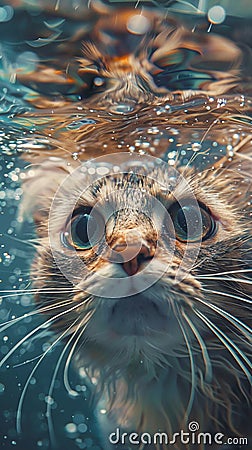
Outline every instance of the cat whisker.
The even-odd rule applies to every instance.
[[[37,249],[38,246],[41,246],[41,242],[39,240],[33,239],[21,239],[16,237],[5,233],[4,236],[6,238],[8,238],[15,241],[25,245],[26,246],[30,246],[34,248],[35,249]]]
[[[78,332],[80,327],[84,324],[87,319],[86,320],[86,316],[77,326],[77,327],[67,342],[57,361],[52,377],[49,389],[48,394],[49,399],[53,398],[52,397],[56,379],[60,366],[65,354],[74,338]],[[56,439],[54,431],[52,419],[51,414],[51,404],[49,401],[47,404],[46,413],[49,435],[53,446],[57,445],[56,444]],[[73,324],[68,328],[73,328],[76,323],[77,323],[78,319],[76,319]]]
[[[3,293],[24,293],[22,294],[30,293],[46,292],[49,290],[50,291],[55,292],[55,287],[53,290],[52,287],[48,287],[44,286],[44,287],[37,288],[39,287],[34,288],[12,289],[0,290],[0,294]],[[70,291],[74,290],[77,291],[80,289],[76,289],[73,285],[72,287],[59,288],[62,290]],[[62,284],[64,284],[63,281]]]
[[[4,366],[3,365],[10,356],[28,339],[32,336],[38,331],[43,328],[47,328],[54,322],[59,318],[78,308],[83,305],[88,301],[85,300],[79,303],[78,303],[72,307],[52,317],[42,324],[41,324],[26,335],[14,346],[11,349],[1,360],[0,363],[0,367]]]
[[[187,335],[185,327],[182,323],[180,317],[180,312],[176,304],[176,308],[174,308],[175,315],[184,338],[188,352],[189,357],[190,361],[191,377],[191,384],[190,395],[187,406],[185,411],[185,415],[186,421],[190,415],[193,406],[195,394],[196,387],[195,366],[192,349],[191,348],[190,342]]]
[[[73,396],[77,396],[79,395],[77,391],[73,390],[70,385],[68,373],[69,373],[69,369],[74,352],[78,343],[84,332],[86,328],[85,326],[82,331],[79,334],[79,335],[73,345],[66,361],[64,369],[63,378],[65,387],[69,395]],[[87,323],[91,318],[94,313],[93,309],[86,314],[84,319],[81,323],[80,326]],[[75,336],[80,327],[78,327],[78,328],[74,334],[74,336]]]
[[[197,316],[203,321],[212,332],[222,343],[240,367],[250,383],[252,383],[252,379],[251,375],[249,371],[243,362],[244,360],[250,369],[252,369],[252,365],[246,356],[232,340],[215,324],[207,317],[201,312],[195,308],[194,311]],[[237,355],[240,354],[241,358]],[[243,360],[242,362],[241,357]]]
[[[247,298],[235,295],[232,293],[227,293],[220,291],[216,291],[211,289],[207,289],[203,287],[202,288],[203,291],[219,295],[223,296],[237,300],[247,303],[251,304],[252,302],[252,300],[251,300]]]
[[[239,283],[252,284],[252,280],[240,278],[230,277],[223,277],[203,275],[199,275],[198,277],[197,275],[197,279],[213,280],[228,281]]]
[[[205,367],[205,378],[206,382],[211,382],[212,378],[212,366],[210,358],[208,353],[207,348],[203,339],[196,327],[187,315],[183,308],[181,312],[195,336],[199,344],[201,351]]]
[[[29,295],[32,296],[35,294],[42,293],[44,292],[48,294],[55,294],[55,292],[60,293],[58,294],[72,293],[73,291],[73,289],[67,288],[63,289],[59,288],[61,289],[57,289],[51,290],[53,289],[47,290],[43,289],[38,289],[34,291],[23,291],[4,295],[1,295],[2,298],[9,298],[27,296]],[[74,291],[76,292],[80,291],[78,290]]]
[[[250,269],[242,269],[242,268],[238,270],[233,270],[229,271],[221,272],[212,273],[204,275],[201,275],[198,277],[202,278],[208,276],[213,276],[217,275],[217,276],[221,275],[225,275],[239,273],[252,273],[252,268]]]
[[[23,361],[20,363],[13,365],[12,364],[12,368],[15,368],[23,366],[37,360],[38,359],[44,354],[44,352],[30,359]]]
[[[0,333],[7,329],[11,326],[22,320],[32,316],[39,315],[42,313],[47,313],[45,312],[50,311],[53,309],[60,308],[69,304],[73,304],[71,300],[64,300],[57,303],[52,304],[45,307],[34,310],[24,314],[22,316],[15,318],[12,319],[3,323],[1,328],[0,329]]]
[[[197,298],[198,301],[216,312],[227,320],[233,325],[243,334],[249,339],[251,338],[251,331],[250,327],[249,327],[234,316],[233,315],[211,303],[205,301],[199,298]]]
[[[22,409],[25,396],[32,377],[43,360],[46,356],[57,344],[71,329],[75,323],[79,319],[76,319],[74,323],[69,326],[64,332],[60,334],[52,344],[47,348],[38,361],[30,373],[29,377],[27,379],[22,391],[19,401],[17,409],[16,421],[16,425],[17,433],[20,434],[22,430],[21,424],[22,418]]]

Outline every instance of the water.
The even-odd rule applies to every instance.
[[[251,97],[252,39],[251,32],[252,10],[251,2],[247,0],[219,2],[206,1],[176,2],[125,2],[65,0],[13,1],[0,2],[0,30],[1,36],[0,59],[0,105],[1,181],[0,193],[1,217],[1,287],[3,291],[0,313],[1,323],[33,310],[32,298],[24,292],[29,285],[29,269],[34,250],[26,241],[34,236],[33,224],[29,221],[21,228],[17,217],[22,194],[23,168],[48,158],[62,156],[69,159],[69,164],[108,154],[119,152],[160,157],[173,167],[178,157],[181,164],[213,165],[225,154],[231,155],[244,142],[250,141],[252,118]],[[62,350],[62,343],[54,347],[30,379],[22,410],[22,436],[17,434],[15,417],[20,396],[39,355],[51,344],[51,337],[46,336],[37,342],[28,342],[16,350],[0,370],[0,436],[1,448],[36,449],[49,449],[52,445],[48,430],[48,411],[52,415],[55,438],[61,450],[70,450],[79,448],[100,449],[94,418],[88,400],[90,396],[84,380],[78,378],[73,370],[70,374],[71,383],[79,393],[79,397],[68,395],[62,381],[62,367],[56,378],[53,394],[49,395],[54,366]],[[2,358],[27,333],[42,322],[42,318],[30,316],[0,334],[0,354]]]

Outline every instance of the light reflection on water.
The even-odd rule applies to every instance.
[[[0,191],[2,222],[1,272],[3,289],[25,289],[29,284],[29,265],[34,250],[23,242],[34,235],[31,223],[19,232],[16,215],[22,192],[22,168],[29,162],[38,162],[49,156],[63,156],[73,160],[83,160],[103,154],[124,151],[162,157],[172,166],[178,156],[181,164],[186,165],[190,160],[199,165],[213,164],[224,154],[233,152],[235,147],[251,134],[251,35],[249,18],[229,16],[229,11],[213,11],[195,14],[196,5],[184,14],[178,11],[186,7],[169,2],[162,8],[150,9],[151,4],[145,1],[145,9],[129,9],[126,3],[120,11],[109,2],[60,1],[52,7],[52,1],[17,2],[11,1],[1,2],[0,17],[1,27],[1,43],[0,128],[2,185]],[[0,370],[1,430],[1,448],[29,446],[29,448],[50,448],[45,414],[46,404],[51,403],[54,423],[59,444],[68,439],[67,448],[99,448],[95,434],[94,420],[87,401],[85,417],[83,413],[83,398],[88,399],[85,383],[81,383],[72,372],[71,379],[81,398],[68,398],[58,375],[53,399],[48,396],[48,375],[55,355],[50,355],[30,381],[23,413],[23,428],[29,431],[29,437],[18,438],[15,429],[15,413],[19,396],[35,362],[19,365],[24,361],[33,360],[50,345],[50,338],[44,338],[38,343],[28,342],[10,357],[8,370]],[[28,295],[15,293],[1,299],[0,320],[4,321],[32,310],[32,301]],[[1,333],[0,353],[4,356],[12,346],[34,326],[38,326],[41,318],[26,319],[16,326]],[[18,153],[24,153],[25,159],[17,160]],[[60,354],[60,345],[53,353]]]

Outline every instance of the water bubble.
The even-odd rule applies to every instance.
[[[77,392],[85,392],[87,391],[87,387],[85,385],[81,385],[77,384],[75,388]]]
[[[86,119],[82,119],[78,121],[74,121],[67,125],[66,129],[73,130],[81,128],[83,126],[91,124],[95,124],[96,122],[95,120],[88,118]]]
[[[78,160],[78,154],[79,153],[75,152],[71,154],[73,155],[72,156],[73,160]]]
[[[68,435],[71,435],[76,434],[77,430],[77,425],[72,422],[65,425],[65,430]],[[75,437],[74,435],[73,437]]]
[[[86,432],[88,428],[86,424],[84,423],[80,423],[82,424],[79,424],[77,428],[80,433],[84,433]]]
[[[20,70],[25,73],[30,72],[32,72],[36,70],[39,61],[39,57],[36,54],[36,53],[28,51],[26,51],[22,53],[17,57],[16,63],[18,67],[18,70]]]
[[[5,390],[5,385],[1,383],[0,384],[0,394],[2,394]]]
[[[80,413],[77,413],[73,415],[73,422],[78,425],[79,424],[83,423],[85,421],[85,417],[84,415]]]
[[[156,115],[158,115],[158,116],[162,114],[167,113],[167,109],[165,107],[161,107],[157,109],[156,110]]]
[[[200,143],[196,142],[193,142],[191,146],[193,151],[196,152],[200,150],[201,150],[202,146]]]
[[[14,15],[14,11],[12,7],[8,5],[1,7],[0,8],[0,22],[6,22],[12,19],[13,15]]]
[[[98,167],[96,171],[98,175],[106,175],[110,172],[109,168],[105,167]]]
[[[98,87],[99,87],[103,85],[105,81],[103,78],[99,77],[95,77],[93,81],[94,85]]]
[[[146,17],[142,15],[138,14],[137,14],[130,17],[127,23],[127,28],[129,32],[133,34],[142,35],[146,33],[149,29],[151,25],[150,20]]]
[[[126,114],[133,111],[134,110],[134,106],[132,104],[126,103],[121,103],[114,105],[110,107],[110,111],[114,113],[121,114]]]
[[[225,9],[221,6],[217,5],[212,7],[208,10],[208,20],[213,24],[220,24],[220,23],[224,22],[225,18],[226,18],[226,14]]]
[[[46,396],[45,398],[45,402],[49,405],[53,405],[54,403],[54,399],[50,396]]]
[[[147,133],[150,134],[154,134],[154,135],[159,133],[159,131],[158,127],[154,126],[149,128],[148,127]]]

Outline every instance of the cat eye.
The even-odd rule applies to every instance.
[[[85,208],[81,209],[78,209],[73,215],[68,225],[66,231],[62,235],[63,244],[71,248],[75,248],[77,250],[87,250],[91,248],[99,242],[102,238],[104,234],[104,228],[105,226],[103,218],[97,211],[90,208]]]
[[[177,239],[182,242],[194,242],[203,241],[207,239],[213,235],[216,229],[216,224],[212,217],[210,212],[206,206],[202,204],[193,204],[181,205],[175,202],[169,210],[169,213],[173,222],[174,227],[176,236]]]

